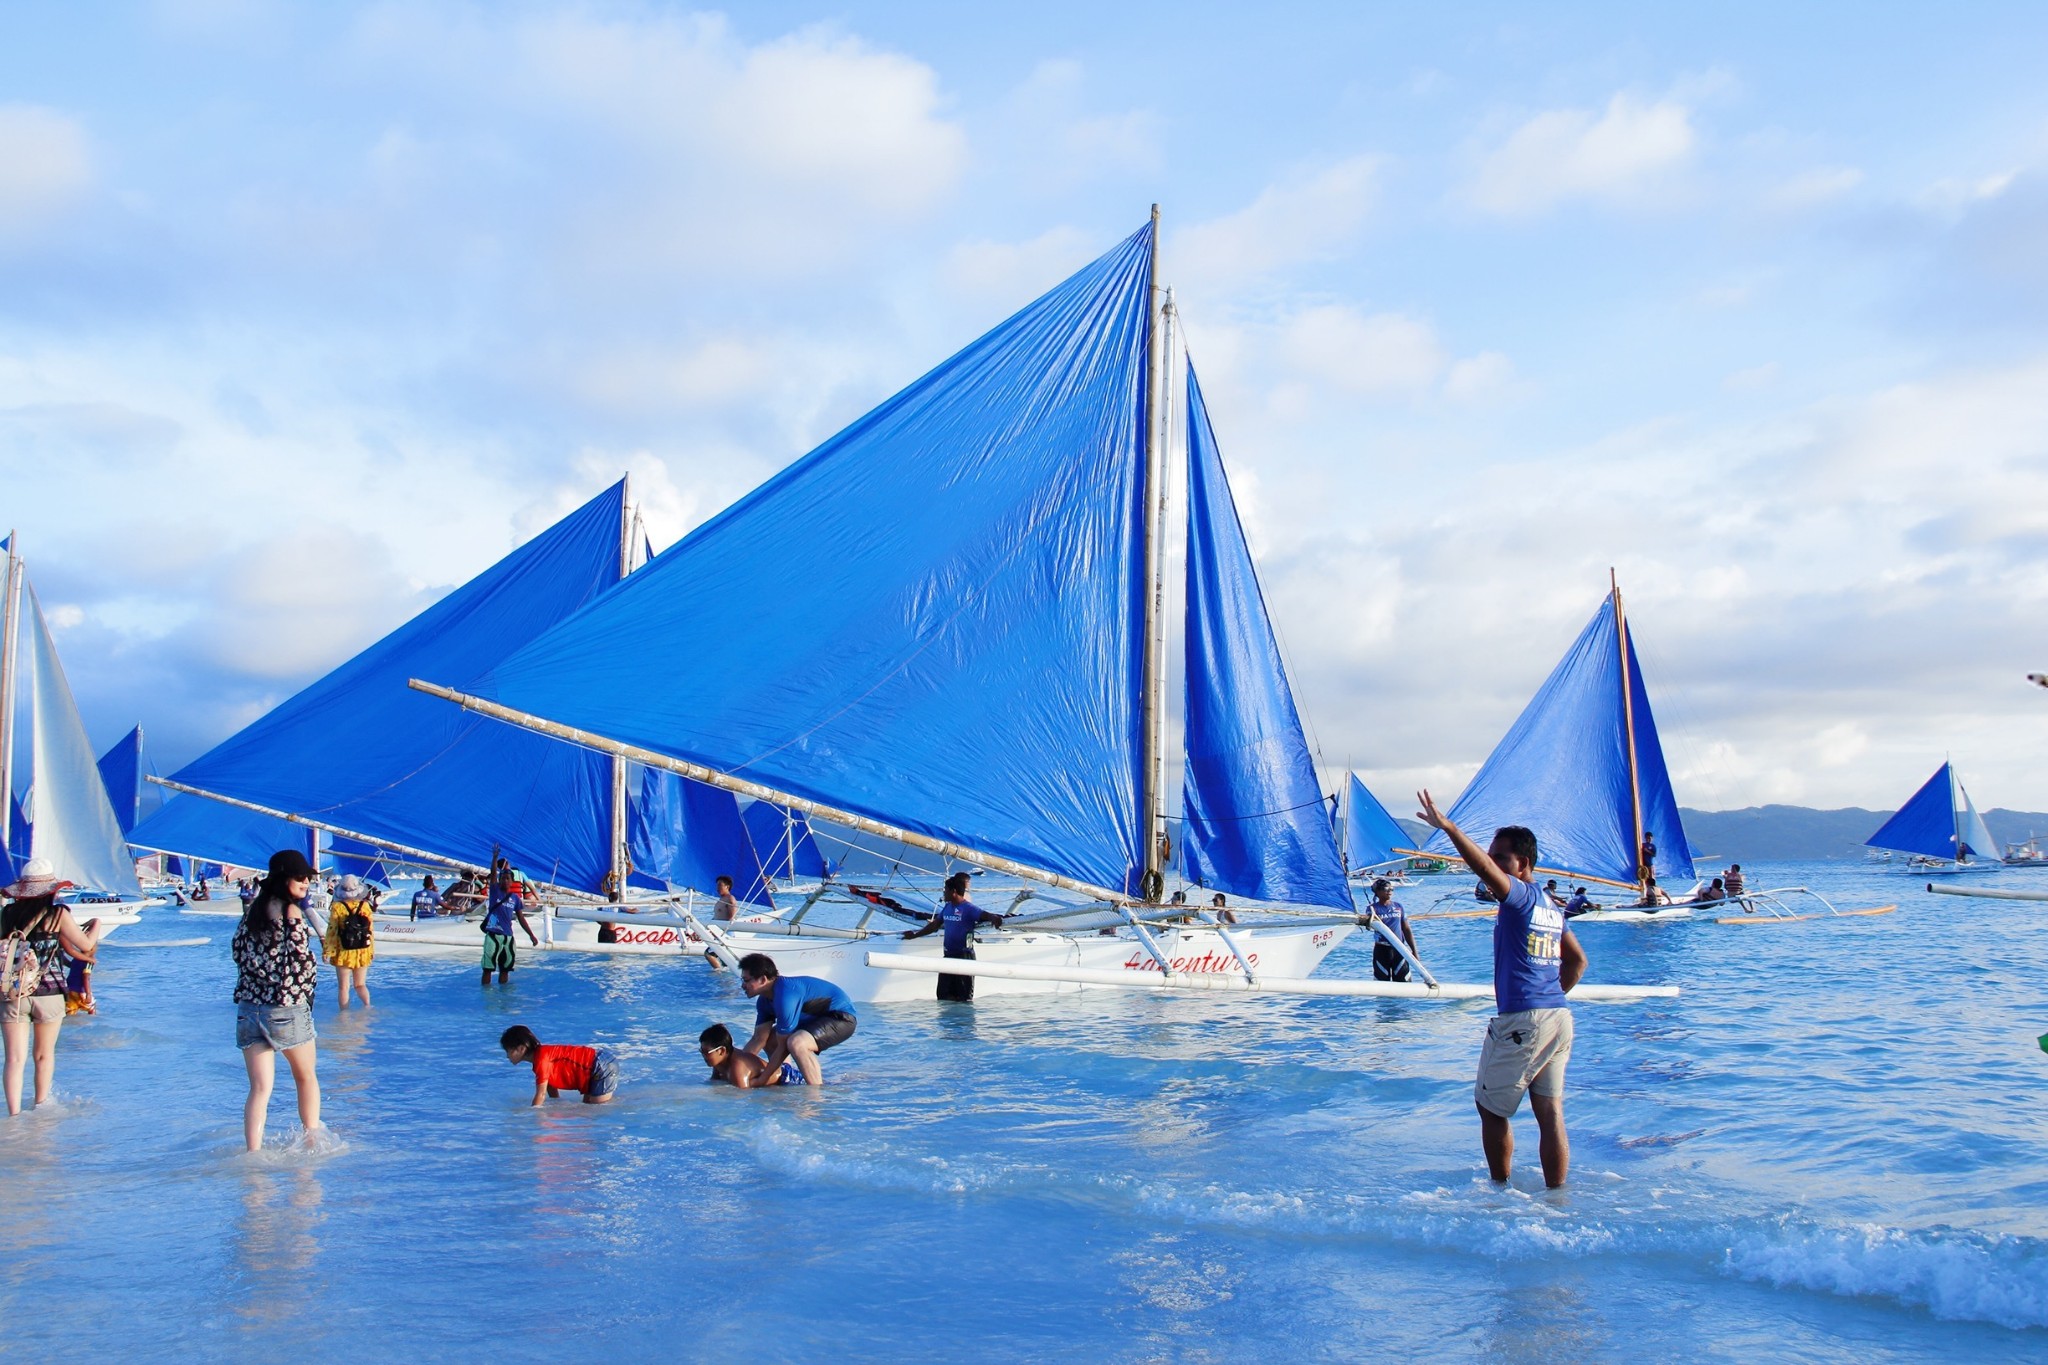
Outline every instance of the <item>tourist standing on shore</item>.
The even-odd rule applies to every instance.
[[[250,1152],[261,1150],[267,1119],[267,1108],[274,1085],[276,1053],[283,1052],[293,1077],[302,1127],[309,1136],[320,1128],[321,1094],[316,1072],[316,1041],[311,1005],[318,979],[318,963],[310,927],[298,903],[310,890],[316,870],[296,850],[281,850],[269,859],[269,872],[239,924],[232,940],[232,955],[239,971],[233,998],[237,1006],[236,1042],[244,1057],[249,1084],[244,1116],[245,1143]]]
[[[24,982],[22,992],[6,1000],[0,1029],[4,1029],[4,1093],[9,1116],[20,1114],[25,1068],[32,1053],[35,1065],[33,1095],[36,1108],[53,1099],[55,1049],[66,1013],[67,955],[89,963],[95,959],[100,927],[96,919],[81,930],[67,909],[55,901],[60,884],[48,859],[32,858],[23,866],[21,878],[4,890],[13,901],[0,915],[0,935],[21,940],[18,948],[34,955],[38,969],[33,983]]]
[[[1565,1185],[1570,1163],[1563,1108],[1564,1078],[1573,1043],[1573,1022],[1565,995],[1583,976],[1588,960],[1562,915],[1533,882],[1539,847],[1533,831],[1517,825],[1498,828],[1489,849],[1483,850],[1438,809],[1427,791],[1419,793],[1421,820],[1448,835],[1462,858],[1500,904],[1493,935],[1496,1014],[1488,1025],[1474,1094],[1481,1121],[1483,1147],[1492,1180],[1504,1183],[1510,1178],[1514,1143],[1509,1121],[1527,1092],[1540,1131],[1539,1151],[1546,1184],[1552,1189]]]

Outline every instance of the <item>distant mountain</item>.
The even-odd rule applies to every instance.
[[[1783,805],[1768,805],[1721,812],[1681,810],[1687,836],[1693,847],[1712,858],[1726,860],[1798,860],[1860,858],[1865,854],[1864,841],[1887,821],[1893,812],[1852,808],[1825,810]],[[2021,842],[2035,832],[2048,834],[2048,814],[1995,809],[1984,814],[1993,836],[2006,844]]]

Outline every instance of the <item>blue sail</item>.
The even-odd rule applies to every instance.
[[[163,855],[162,871],[164,876],[178,879],[182,881],[186,874],[185,860],[179,855]]]
[[[307,853],[314,832],[303,826],[279,818],[197,796],[175,795],[163,803],[159,810],[138,824],[128,837],[131,847],[187,857],[194,860],[260,870],[265,869],[271,854],[288,848]],[[222,875],[216,870],[207,876]]]
[[[462,686],[618,581],[625,489],[621,482],[174,775],[191,786],[481,866],[496,848],[534,878],[594,892],[610,869],[610,760],[588,750],[487,721],[407,688],[409,677],[427,677]],[[598,644],[587,664],[608,669],[633,648],[625,635]]]
[[[1118,890],[1134,888],[1144,861],[1138,813],[1143,398],[1152,240],[1149,226],[782,471],[573,617],[498,664],[471,691],[512,708],[925,834]],[[420,678],[460,687],[460,670],[422,668]]]
[[[712,894],[717,876],[732,876],[737,899],[765,905],[774,904],[733,793],[682,778],[663,770],[630,765],[628,783],[635,796],[629,804],[629,846],[633,868],[629,884],[661,890],[686,889]]]
[[[391,875],[385,861],[391,854],[389,850],[367,842],[337,835],[331,836],[329,848],[335,870],[340,873],[356,875],[371,883],[388,888],[391,881]]]
[[[1320,787],[1193,366],[1187,373],[1189,483],[1188,504],[1184,830],[1181,842],[1190,879],[1207,888],[1257,900],[1351,909],[1352,899]]]
[[[1394,849],[1414,846],[1412,839],[1354,773],[1349,775],[1349,807],[1344,826],[1344,849],[1348,870],[1355,872],[1399,861],[1403,858]]]
[[[142,799],[142,731],[138,725],[100,757],[97,767],[123,835],[131,831],[137,823]]]
[[[1483,847],[1500,825],[1524,825],[1537,833],[1541,866],[1560,872],[1632,884],[1636,881],[1637,863],[1620,671],[1619,633],[1610,596],[1452,807],[1451,817]],[[1628,661],[1643,828],[1657,843],[1659,881],[1687,881],[1696,875],[1632,640]],[[1432,852],[1454,852],[1440,832],[1425,847]]]
[[[1866,842],[1867,846],[1941,859],[1954,859],[1958,856],[1955,785],[1951,764],[1945,762],[1911,798],[1875,833]]]
[[[825,876],[825,862],[806,817],[801,813],[764,801],[756,801],[744,810],[742,817],[753,848],[767,877],[778,879],[815,878]]]

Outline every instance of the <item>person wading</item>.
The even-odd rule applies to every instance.
[[[60,884],[48,859],[32,858],[23,866],[21,878],[4,891],[13,901],[0,915],[0,952],[11,968],[1,986],[5,988],[4,1006],[0,1006],[5,1049],[4,1092],[9,1116],[20,1114],[25,1066],[32,1051],[35,1065],[33,1095],[37,1108],[53,1099],[55,1049],[66,1012],[67,953],[82,962],[94,962],[100,927],[96,919],[81,930],[67,909],[55,901]]]
[[[371,1005],[367,972],[375,956],[374,933],[374,905],[361,878],[351,875],[342,878],[335,898],[330,904],[323,942],[324,955],[337,974],[337,1009],[347,1010],[352,986],[364,1007]]]
[[[1514,1143],[1509,1121],[1527,1092],[1540,1131],[1539,1153],[1547,1186],[1557,1189],[1565,1184],[1570,1163],[1563,1107],[1565,1073],[1573,1042],[1573,1023],[1565,995],[1582,978],[1588,958],[1566,925],[1562,910],[1551,903],[1533,881],[1538,849],[1535,834],[1522,826],[1502,826],[1484,851],[1438,809],[1427,791],[1418,794],[1421,820],[1448,835],[1463,860],[1500,903],[1493,934],[1496,1015],[1489,1024],[1481,1054],[1475,1098],[1481,1121],[1483,1147],[1492,1180],[1504,1183],[1510,1178]]]
[[[944,885],[943,902],[938,912],[924,925],[905,934],[905,940],[920,938],[943,928],[943,953],[946,958],[972,960],[976,957],[973,942],[973,931],[983,923],[1001,927],[1004,917],[981,909],[968,899],[970,879],[967,873],[955,873],[948,877]],[[972,1001],[976,980],[970,975],[943,974],[937,978],[936,998],[945,1001]]]
[[[275,1075],[276,1053],[283,1052],[293,1077],[302,1127],[309,1136],[320,1128],[321,1094],[316,1072],[316,1045],[311,1002],[317,987],[319,962],[300,902],[310,891],[315,871],[303,855],[293,850],[282,850],[269,859],[269,873],[235,931],[231,951],[239,972],[233,998],[237,1005],[236,1044],[244,1056],[249,1085],[244,1115],[245,1144],[250,1152],[261,1150]]]

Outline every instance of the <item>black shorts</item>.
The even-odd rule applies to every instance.
[[[1410,965],[1394,947],[1382,939],[1375,942],[1373,952],[1373,971],[1375,980],[1401,982],[1407,981],[1410,976]]]
[[[851,1037],[856,1029],[856,1020],[853,1015],[841,1012],[831,1012],[804,1018],[800,1031],[809,1032],[815,1041],[817,1050],[821,1053]]]

